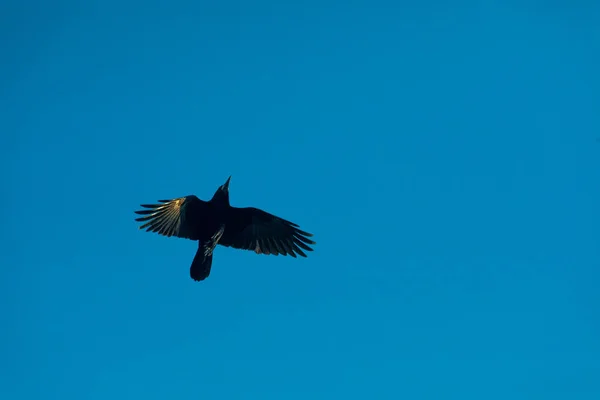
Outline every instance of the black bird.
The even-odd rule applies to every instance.
[[[198,249],[190,267],[190,277],[196,281],[202,281],[210,275],[214,248],[218,245],[254,251],[258,254],[286,255],[307,257],[304,251],[314,251],[310,246],[317,243],[307,238],[314,235],[300,230],[298,225],[256,208],[251,207],[243,208],[231,207],[229,199],[229,190],[230,176],[225,183],[217,189],[210,201],[204,201],[193,195],[167,200],[157,200],[162,204],[141,205],[145,210],[135,211],[136,214],[145,215],[135,219],[144,223],[139,228],[169,237],[173,236],[198,241]]]

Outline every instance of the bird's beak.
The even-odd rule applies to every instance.
[[[229,185],[231,177],[231,175],[224,184],[223,187],[226,191],[227,190],[229,189]]]

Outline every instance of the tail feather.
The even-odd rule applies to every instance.
[[[190,269],[190,277],[196,281],[201,281],[205,279],[209,276],[212,264],[213,252],[224,232],[225,226],[221,225],[219,229],[209,240],[205,242],[199,241],[198,248]]]
[[[199,243],[198,249],[196,253],[190,268],[190,275],[193,280],[197,281],[201,281],[207,278],[210,274],[212,263],[213,256],[211,252],[206,252],[206,246],[201,243]]]

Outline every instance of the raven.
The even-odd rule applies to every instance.
[[[253,250],[258,254],[289,255],[296,258],[296,254],[307,257],[304,251],[314,251],[310,246],[317,243],[307,238],[313,235],[299,229],[299,225],[253,207],[239,208],[230,206],[229,191],[230,176],[224,184],[218,187],[211,200],[204,201],[193,195],[167,200],[158,200],[159,204],[142,204],[143,210],[135,211],[136,214],[144,215],[134,220],[145,223],[138,228],[169,237],[173,236],[198,241],[198,248],[190,268],[190,277],[196,281],[202,281],[210,275],[214,248],[218,245],[246,250]]]

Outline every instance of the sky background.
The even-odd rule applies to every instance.
[[[466,1],[452,2],[283,1],[158,3],[107,1],[3,2],[0,6],[0,169],[3,182],[0,267],[0,398],[5,399],[477,399],[600,399],[600,231],[600,3],[589,1]],[[210,278],[198,284],[188,277],[196,243],[139,231],[133,212],[142,203],[192,194],[207,200],[230,174],[232,205],[255,206],[295,222],[316,236],[317,246],[307,259],[261,256],[245,251],[217,248]]]

